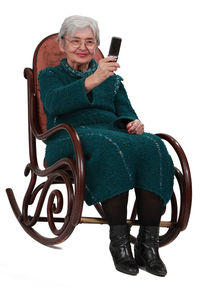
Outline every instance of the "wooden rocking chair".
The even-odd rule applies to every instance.
[[[46,118],[40,98],[40,94],[38,80],[38,72],[43,69],[49,66],[56,66],[64,56],[60,51],[56,41],[57,33],[47,37],[39,43],[35,51],[33,61],[33,69],[27,67],[24,71],[24,75],[27,80],[28,86],[28,115],[30,163],[25,167],[25,176],[31,175],[30,182],[23,201],[22,210],[20,210],[17,203],[12,189],[8,188],[6,190],[13,211],[17,219],[26,232],[37,241],[45,245],[54,245],[62,242],[68,238],[79,223],[98,223],[103,224],[108,222],[105,219],[101,204],[94,205],[101,217],[96,218],[92,217],[82,217],[82,212],[84,199],[85,183],[85,172],[83,151],[79,137],[75,129],[66,123],[61,124],[49,130],[46,130]],[[179,190],[178,196],[180,202],[177,204],[177,198],[174,192],[171,201],[170,221],[161,221],[160,226],[165,227],[166,231],[160,238],[160,246],[163,246],[173,241],[187,226],[190,214],[192,197],[192,188],[190,171],[187,159],[183,150],[177,141],[169,135],[163,134],[158,134],[158,136],[167,141],[174,149],[180,161],[181,171],[175,167],[175,177],[178,183],[177,185]],[[59,130],[63,130],[67,131],[71,138],[74,148],[75,156],[75,160],[68,158],[63,158],[51,166],[40,169],[38,165],[37,157],[36,140],[44,141],[50,136]],[[47,222],[51,232],[51,237],[41,235],[35,228],[37,222]],[[130,218],[126,221],[131,225],[140,225],[136,219],[136,204],[133,203],[132,212]],[[59,184],[66,187],[67,201],[64,203],[63,193],[57,188],[50,192],[50,187]],[[29,215],[30,206],[36,201],[36,207],[33,216]],[[104,56],[99,49],[94,57],[97,62]],[[47,204],[47,215],[42,217],[42,207]],[[42,183],[35,185],[38,178],[46,179]],[[134,243],[136,238],[131,234],[131,242]],[[65,213],[64,216],[58,217],[61,213]]]

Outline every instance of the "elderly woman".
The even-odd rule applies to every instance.
[[[116,269],[127,274],[136,275],[138,271],[138,267],[158,276],[165,276],[167,272],[164,264],[160,258],[158,250],[159,226],[163,206],[168,202],[172,194],[174,169],[172,161],[162,140],[153,134],[144,133],[144,127],[132,107],[122,82],[122,78],[114,73],[120,66],[112,56],[100,60],[98,64],[93,58],[96,50],[100,43],[98,26],[96,21],[92,18],[80,16],[72,16],[65,19],[58,36],[58,43],[61,50],[65,52],[66,58],[62,59],[59,66],[47,68],[39,72],[39,79],[41,98],[47,118],[47,129],[51,128],[56,125],[64,122],[73,126],[79,134],[84,151],[86,170],[86,183],[85,200],[88,205],[92,205],[101,202],[106,217],[110,227],[110,249]],[[46,163],[50,166],[62,157],[74,157],[72,142],[66,132],[61,131],[47,141],[46,154]],[[135,187],[138,217],[140,224],[139,233],[134,247],[135,260],[131,250],[129,228],[126,223],[128,192]]]

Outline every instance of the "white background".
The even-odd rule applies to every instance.
[[[0,79],[1,87],[0,124],[1,122],[0,178],[0,285],[5,287],[10,286],[20,287],[45,286],[101,286],[140,286],[146,284],[150,286],[168,286],[176,284],[183,286],[190,284],[199,285],[199,258],[200,254],[199,241],[199,186],[198,182],[199,174],[199,102],[198,98],[200,94],[199,79],[200,73],[200,5],[199,1],[190,0],[186,1],[171,0],[165,1],[160,0],[120,1],[115,0],[101,1],[78,0],[74,1],[53,0],[15,1],[7,0],[0,3],[1,55]],[[23,76],[23,68],[32,66],[32,57],[37,44],[46,36],[59,31],[64,18],[75,14],[91,16],[98,21],[101,33],[101,50],[106,55],[108,51],[111,36],[118,36],[123,38],[119,61],[121,68],[118,73],[122,76],[131,101],[140,118],[144,123],[147,131],[154,133],[159,132],[167,133],[175,137],[182,145],[188,157],[193,179],[193,203],[190,221],[187,229],[171,244],[161,249],[160,253],[168,268],[168,275],[164,278],[159,278],[141,271],[137,277],[129,276],[115,271],[108,248],[108,227],[99,225],[78,225],[68,240],[56,249],[46,247],[41,245],[28,236],[22,229],[15,218],[10,207],[5,191],[6,187],[12,187],[21,206],[22,199],[28,184],[28,179],[23,176],[24,166],[29,162],[27,131],[27,107],[26,82]],[[85,215],[93,214],[93,207],[85,206]]]

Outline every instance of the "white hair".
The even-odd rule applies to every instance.
[[[88,27],[90,27],[91,28],[93,32],[98,45],[100,44],[99,31],[98,25],[97,21],[92,18],[84,16],[74,15],[75,16],[71,16],[65,19],[61,27],[60,31],[58,35],[57,40],[64,39],[64,37],[66,34],[70,36],[74,36],[72,35],[78,30],[84,29]]]

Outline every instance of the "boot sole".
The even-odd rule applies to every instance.
[[[129,275],[135,276],[139,273],[139,269],[137,272],[131,273],[130,273],[126,271],[121,270],[121,269],[116,266],[115,265],[116,270],[122,273]]]
[[[142,270],[147,272],[153,275],[161,277],[165,277],[167,274],[168,273],[163,274],[165,273],[161,274],[154,272],[151,270],[145,267],[138,265],[138,267]]]

